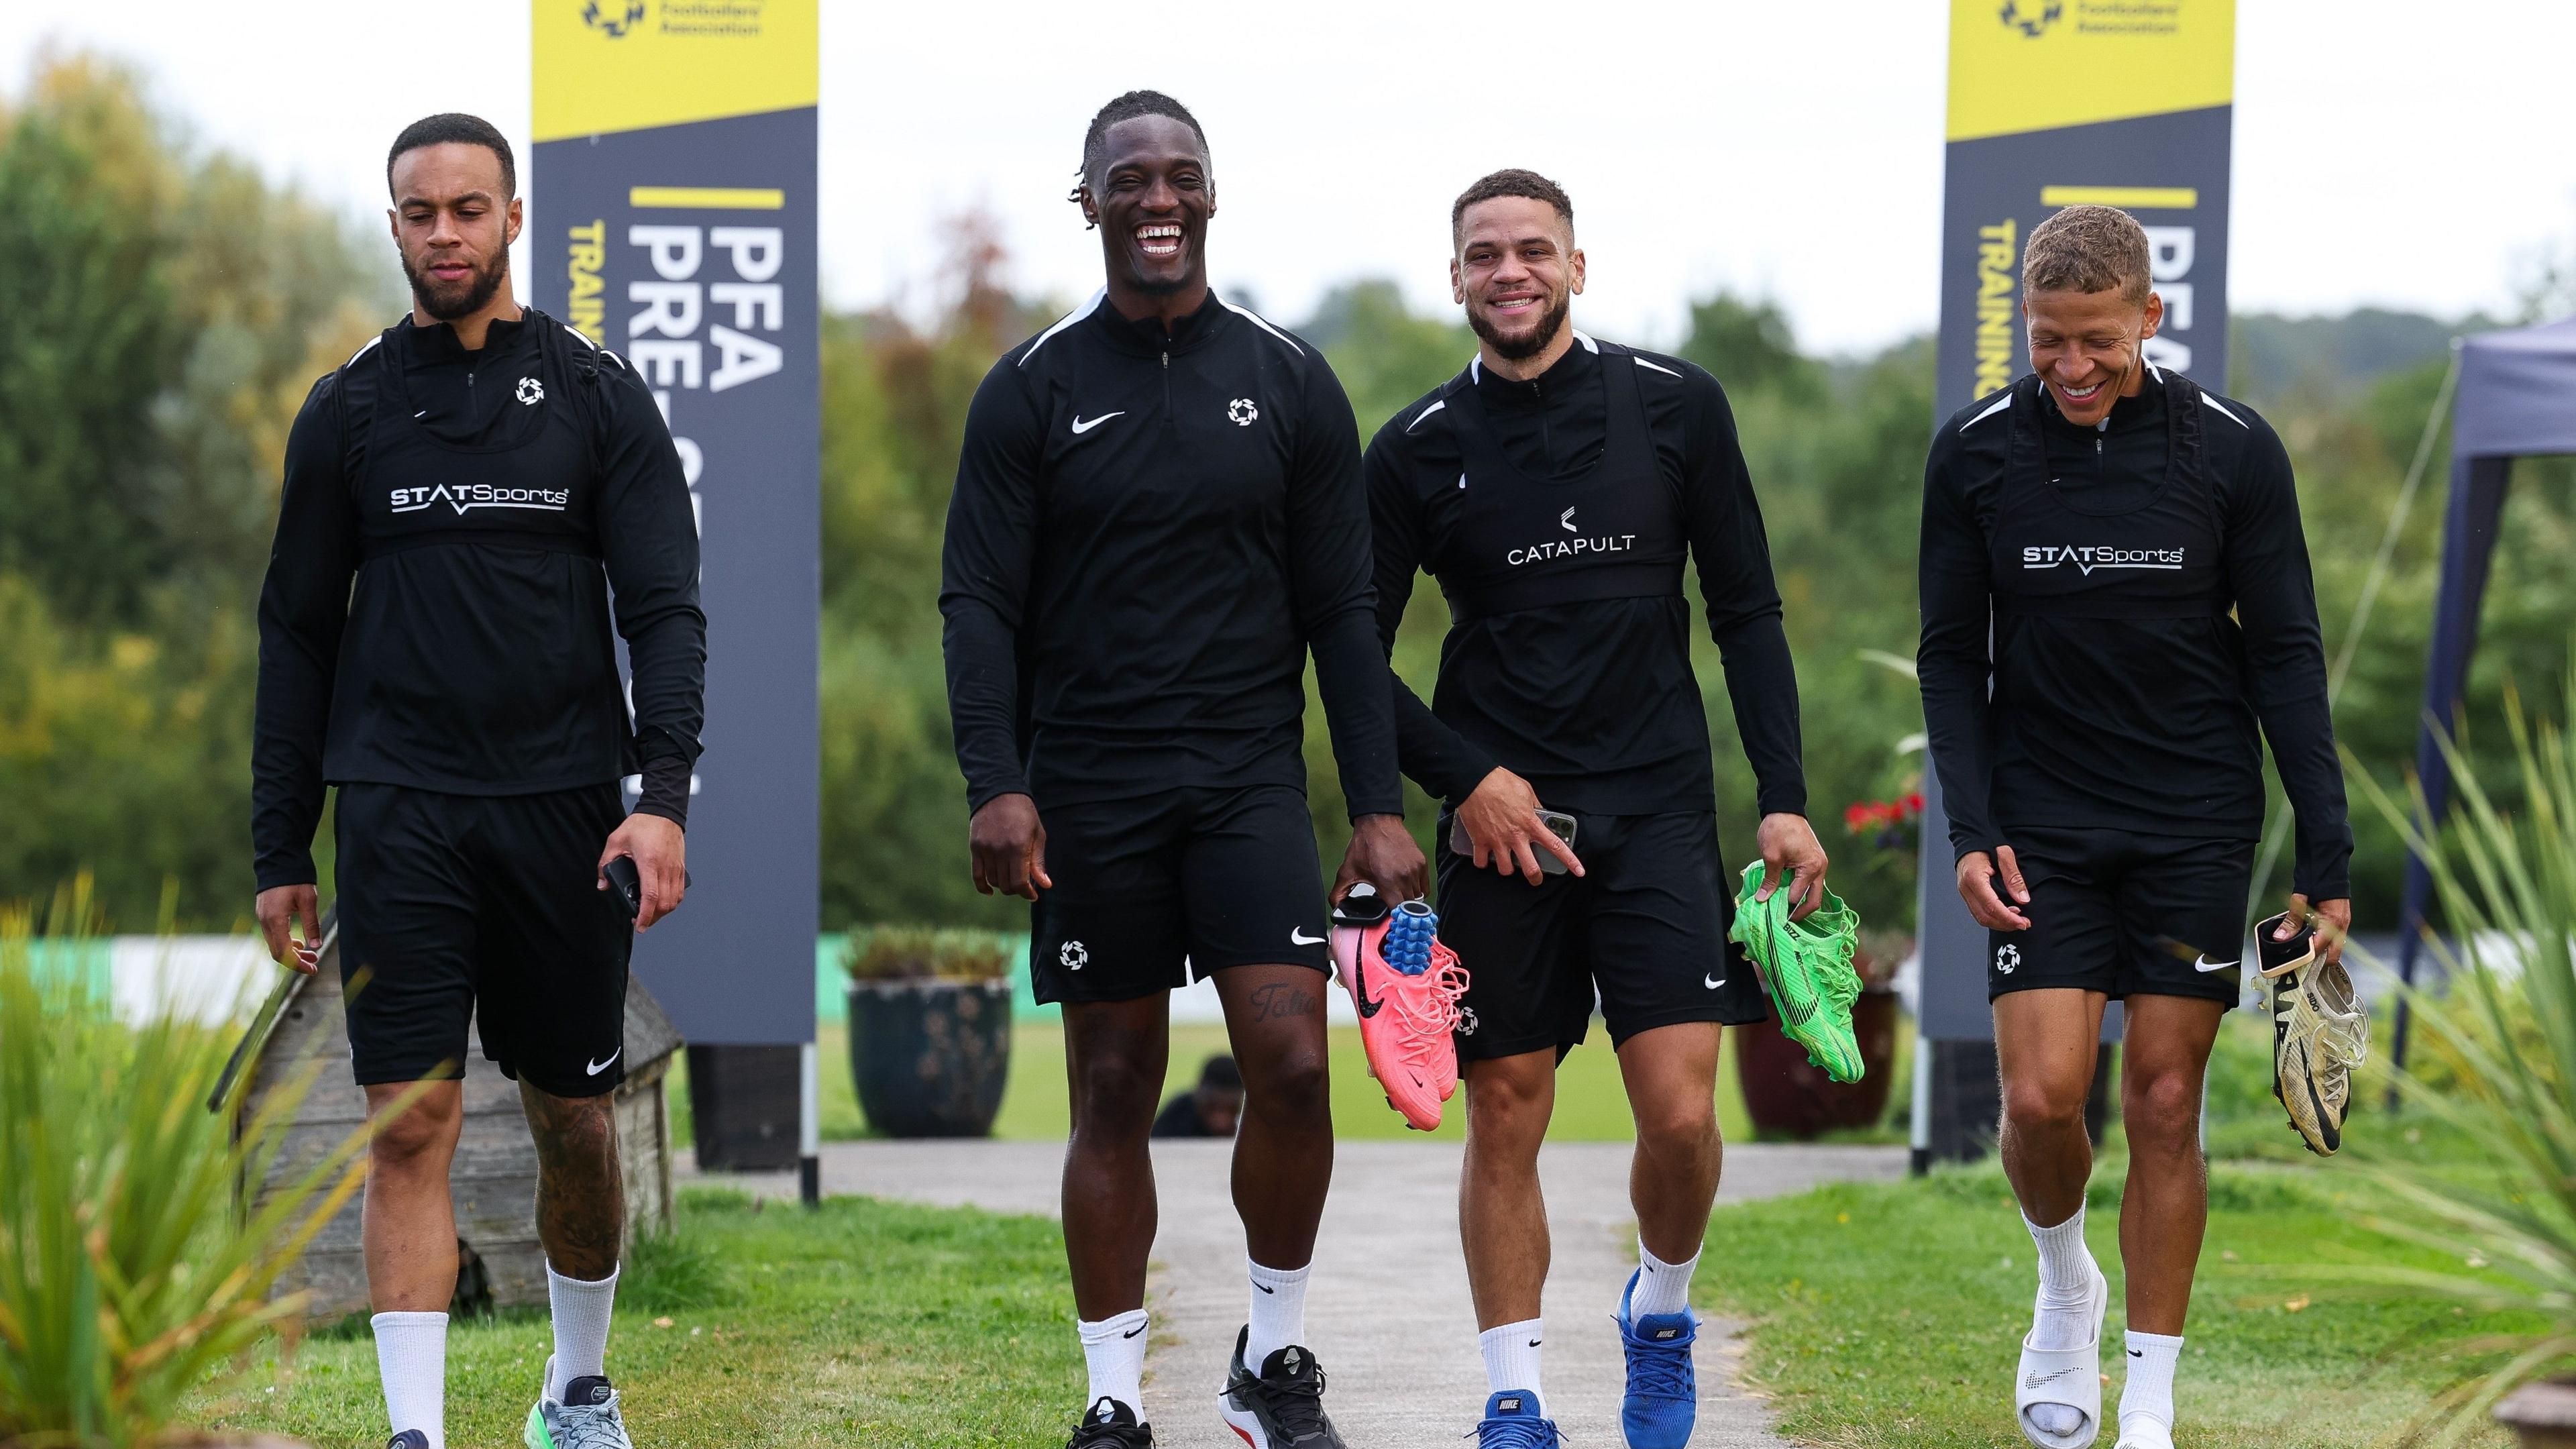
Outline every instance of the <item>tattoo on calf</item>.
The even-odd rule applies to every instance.
[[[568,1277],[590,1280],[603,1278],[616,1269],[621,1246],[624,1207],[613,1107],[609,1097],[570,1099],[552,1097],[522,1083],[523,1107],[538,1150],[540,1167],[537,1202],[539,1236],[554,1270]]]
[[[1251,997],[1255,1021],[1313,1015],[1318,1008],[1317,998],[1299,986],[1287,983],[1272,983],[1255,989]]]

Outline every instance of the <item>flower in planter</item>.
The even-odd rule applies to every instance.
[[[1007,938],[994,932],[918,925],[887,925],[854,931],[841,962],[852,982],[914,980],[987,981],[1009,977]]]

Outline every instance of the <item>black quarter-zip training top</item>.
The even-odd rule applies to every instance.
[[[2289,459],[2277,435],[2252,408],[2151,368],[2137,396],[2120,398],[2100,426],[2071,424],[2035,375],[1961,411],[1938,431],[1927,462],[1919,567],[1922,626],[1918,664],[1929,738],[1956,854],[2010,844],[2019,825],[2092,827],[2201,838],[2259,838],[2266,809],[2261,746],[2267,738],[2297,825],[2294,889],[2316,900],[2346,897],[2352,842],[2327,700],[2327,678],[2311,572]]]
[[[973,809],[1002,793],[1030,793],[1039,805],[1130,798],[1182,786],[1303,785],[1304,656],[1311,649],[1350,815],[1401,812],[1388,671],[1372,632],[1368,526],[1353,413],[1338,380],[1313,346],[1215,295],[1172,326],[1126,320],[1101,295],[1000,359],[973,401],[947,523],[941,603],[955,744]]]
[[[311,844],[328,783],[371,782],[468,795],[530,794],[643,776],[638,810],[685,822],[691,766],[701,750],[705,648],[696,527],[680,460],[648,388],[622,361],[533,310],[521,321],[494,321],[479,352],[463,349],[450,326],[400,323],[314,386],[289,435],[278,528],[259,607],[261,645],[253,757],[253,832],[259,888],[314,881]],[[632,722],[616,669],[615,638],[626,640],[632,666]]]
[[[1506,380],[1476,362],[1387,421],[1367,450],[1379,633],[1390,649],[1420,565],[1438,580],[1453,611],[1432,706],[1396,682],[1404,770],[1454,807],[1499,763],[1530,781],[1544,805],[1616,816],[1714,808],[1713,774],[1705,706],[1689,656],[1689,609],[1681,581],[1685,558],[1695,564],[1761,813],[1806,811],[1797,687],[1760,513],[1723,390],[1703,368],[1576,334],[1578,344],[1536,379]]]

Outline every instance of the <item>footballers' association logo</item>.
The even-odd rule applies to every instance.
[[[1259,412],[1254,400],[1247,398],[1236,398],[1229,403],[1227,413],[1230,420],[1237,425],[1247,427],[1259,417]]]
[[[586,26],[601,32],[611,39],[620,39],[642,24],[646,14],[646,0],[588,0],[582,10],[582,18]]]
[[[2013,973],[2020,961],[2020,954],[2016,946],[2008,943],[1999,948],[1995,954],[1994,965],[1998,973],[2008,975]]]
[[[2038,38],[2063,16],[2063,0],[2034,0],[2030,3],[2023,3],[2019,0],[2004,0],[1998,13],[1999,23],[2018,32],[2026,38]]]
[[[1079,971],[1086,965],[1089,959],[1087,949],[1083,943],[1077,940],[1068,940],[1060,947],[1059,956],[1060,964],[1068,970]]]
[[[524,405],[533,405],[543,400],[544,392],[541,381],[537,377],[530,376],[519,379],[516,389],[517,400]]]

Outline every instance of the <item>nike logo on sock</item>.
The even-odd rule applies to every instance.
[[[1123,1339],[1131,1339],[1145,1331],[1146,1325],[1141,1324],[1121,1334]]]
[[[1537,1339],[1529,1340],[1528,1347],[1535,1349],[1541,1347],[1543,1340]]]
[[[1266,1294],[1275,1294],[1275,1290],[1267,1285],[1256,1282],[1252,1285],[1260,1291]]]
[[[2133,1349],[2127,1351],[2130,1357],[2143,1357],[2142,1351]]]

